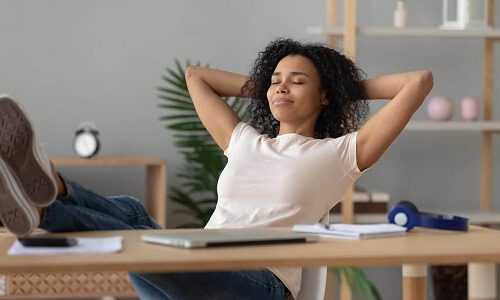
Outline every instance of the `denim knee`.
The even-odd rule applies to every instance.
[[[126,195],[120,195],[118,196],[113,196],[107,197],[110,201],[114,203],[123,213],[135,219],[134,221],[135,223],[134,227],[137,229],[163,229],[160,225],[156,223],[139,200],[134,197]]]

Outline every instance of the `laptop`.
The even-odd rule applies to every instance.
[[[159,234],[145,234],[141,236],[142,240],[146,242],[184,248],[198,248],[228,246],[238,246],[285,243],[298,243],[313,242],[319,240],[318,236],[302,233],[265,228],[251,229],[231,230],[225,229],[221,230],[217,229],[202,229],[194,231],[188,231]]]

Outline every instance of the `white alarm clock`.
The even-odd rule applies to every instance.
[[[83,158],[90,158],[94,156],[98,153],[100,146],[98,135],[99,135],[95,125],[91,122],[85,121],[80,124],[75,134],[73,145],[74,150],[77,155]]]

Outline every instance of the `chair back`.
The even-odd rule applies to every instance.
[[[302,270],[302,276],[301,285],[298,296],[296,300],[323,300],[325,294],[327,271],[327,266],[322,266],[318,267],[304,268]],[[324,224],[329,224],[329,212],[323,216],[323,218],[319,221]]]

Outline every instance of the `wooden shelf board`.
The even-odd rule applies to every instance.
[[[384,36],[391,37],[389,36],[406,37],[448,37],[471,38],[500,38],[500,29],[471,29],[455,30],[451,29],[427,28],[414,27],[400,28],[386,26],[384,27],[358,27],[356,31],[357,35],[362,36]],[[341,37],[344,35],[344,31],[343,27],[308,26],[306,29],[306,33],[313,35],[327,35]]]
[[[87,159],[74,156],[57,156],[51,157],[51,161],[57,166],[71,166],[94,165],[160,165],[165,164],[165,161],[154,157],[141,155],[124,155],[122,156],[116,155],[112,156],[98,156]]]
[[[410,121],[404,130],[421,131],[470,131],[491,132],[500,133],[500,121],[477,121],[473,122],[457,121]]]

